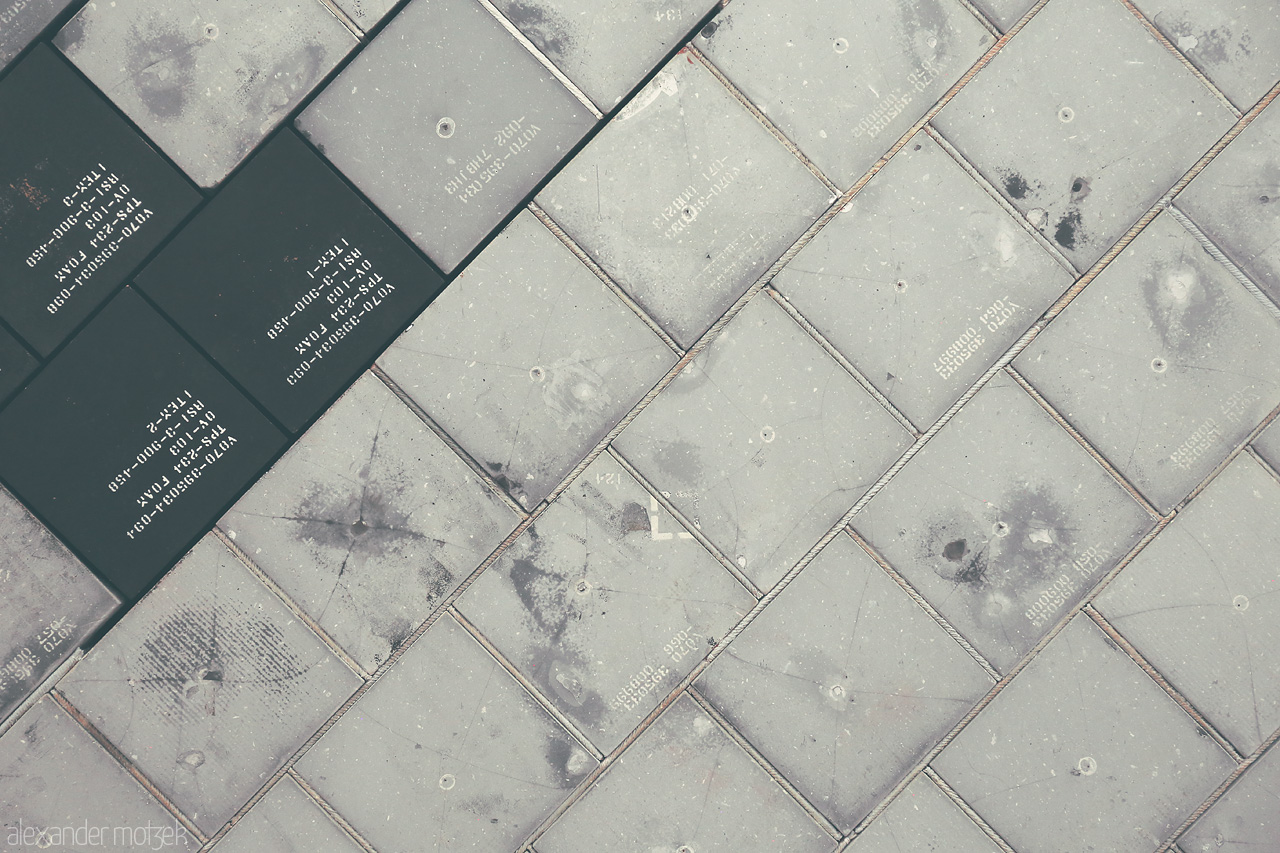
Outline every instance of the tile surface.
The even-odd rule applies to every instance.
[[[1280,323],[1169,215],[1155,219],[1013,364],[1162,513],[1176,506],[1280,401],[1280,372],[1276,366],[1280,348]]]
[[[284,777],[212,848],[219,853],[304,853],[321,850],[337,853],[358,853],[363,850],[351,837],[328,817],[314,801],[309,798],[292,778]]]
[[[0,740],[0,801],[6,808],[0,827],[8,850],[158,849],[196,852],[201,844],[49,696],[38,701]]]
[[[517,525],[518,517],[466,467],[464,463],[377,379],[366,373],[221,520],[220,525],[262,570],[369,672],[378,666],[493,550]]]
[[[935,125],[1082,271],[1098,259],[1234,123],[1230,112],[1119,3],[1112,0],[1054,0],[935,118]],[[1044,73],[1043,68],[1072,68],[1071,74]]]
[[[574,853],[651,850],[709,853],[750,853],[783,850],[805,853],[833,850],[834,843],[700,707],[684,696],[648,730],[641,740],[536,844],[537,853]]]
[[[850,846],[851,853],[903,853],[908,850],[923,853],[996,853],[1000,848],[929,779],[922,776],[916,778],[899,796]]]
[[[672,503],[761,589],[772,587],[858,500],[909,444],[909,434],[766,294],[760,294],[742,311],[711,346],[696,358],[615,442],[621,454],[670,497]]]
[[[1149,515],[1020,387],[1003,373],[992,380],[852,520],[852,526],[986,657],[998,671],[1005,673],[1155,524]]]
[[[958,1],[940,0],[901,3],[890,0],[796,0],[781,7],[768,0],[737,0],[701,32],[695,43],[836,185],[847,189],[874,164],[996,40]]]
[[[594,117],[475,0],[414,0],[302,114],[297,126],[358,187],[446,272],[452,271],[594,125]]]
[[[274,137],[191,223],[137,276],[137,285],[269,411],[295,432],[353,381],[392,336],[443,287],[439,275],[348,188],[289,128]]]
[[[15,338],[5,330],[0,329],[0,401],[2,401],[20,388],[39,364],[33,355]]]
[[[135,599],[209,526],[216,515],[262,468],[279,447],[284,437],[132,289],[118,294],[0,416],[0,446],[25,450],[0,456],[0,477],[127,598]]]
[[[460,600],[459,609],[604,752],[614,749],[755,603],[755,599],[611,457],[605,454],[588,466],[566,493],[524,533]]]
[[[198,0],[119,0],[89,3],[60,31],[54,43],[127,115],[197,183],[208,188],[220,183],[356,45],[356,38],[317,0],[220,0],[212,5]]]
[[[44,357],[57,346],[106,299],[197,203],[200,195],[139,136],[57,53],[42,43],[0,82],[0,126],[22,126],[22,133],[4,133],[0,145],[0,315]]]
[[[536,198],[553,219],[684,347],[692,344],[819,216],[833,199],[820,181],[767,132],[691,54],[682,51],[636,96]]]
[[[1280,849],[1280,749],[1272,747],[1226,794],[1179,839],[1179,848],[1186,853],[1274,853]]]
[[[1105,617],[1244,755],[1253,752],[1280,724],[1280,570],[1280,482],[1246,455],[1237,458],[1104,591],[1096,604]]]
[[[1061,839],[1070,839],[1070,850],[1149,851],[1166,838],[1210,791],[1225,778],[1235,764],[1130,659],[1114,648],[1088,619],[1079,615],[1056,637],[1027,670],[971,722],[933,764],[935,768],[1007,842],[1022,853],[1062,849]]]
[[[18,55],[48,25],[65,9],[72,4],[72,0],[12,0],[0,17],[0,69]]]
[[[513,849],[597,763],[447,614],[419,639],[391,674],[377,682],[300,761],[299,772],[377,848],[387,850]]]
[[[843,211],[779,273],[772,283],[895,405],[922,430],[937,420],[1071,283],[1072,276],[960,168],[928,134],[920,133],[852,199]]]
[[[729,646],[697,683],[700,690],[765,756],[844,832],[853,829],[896,783],[994,684],[977,662],[956,643],[848,536],[837,536],[766,612]]]
[[[639,400],[675,362],[676,355],[528,211],[520,213],[436,302],[379,359],[379,366],[526,508],[537,505]]]
[[[59,685],[70,701],[206,834],[217,830],[354,691],[361,682],[213,536],[206,536],[160,584],[121,621]]]

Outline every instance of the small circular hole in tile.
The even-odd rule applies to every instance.
[[[761,428],[760,435],[761,439],[766,443],[771,443],[776,437],[776,431],[770,426],[767,425]]]
[[[693,221],[696,217],[696,211],[691,206],[687,206],[682,209],[681,214],[682,220],[687,223]]]
[[[829,691],[830,695],[834,698],[839,699],[843,698],[845,694],[845,690],[842,685],[837,684],[831,687]]]
[[[896,291],[900,293],[905,292],[908,288],[908,283],[906,280],[900,279],[896,281],[895,286]]]
[[[1259,201],[1264,204],[1270,203],[1272,200],[1270,196],[1266,195],[1262,195],[1259,197]]]
[[[203,31],[206,38],[210,40],[216,40],[218,37],[220,32],[217,25],[210,23],[205,25]]]
[[[693,848],[688,845],[682,845],[676,849],[676,853],[694,853]]]
[[[451,790],[456,784],[456,778],[451,774],[443,774],[439,781],[439,787],[443,790]]]
[[[833,49],[838,54],[844,54],[849,48],[849,41],[845,38],[841,37],[835,39],[833,43]]]
[[[1064,123],[1069,123],[1074,120],[1075,115],[1074,110],[1069,107],[1061,107],[1057,114],[1060,121]]]
[[[453,136],[456,129],[456,125],[453,119],[445,117],[439,120],[436,127],[436,133],[441,138],[447,139]]]
[[[1168,361],[1161,357],[1158,357],[1153,359],[1150,366],[1153,372],[1160,373],[1164,373],[1168,367]]]
[[[530,378],[535,381],[542,381],[545,377],[545,372],[543,368],[539,366],[533,366],[529,372]]]
[[[1094,774],[1097,769],[1097,763],[1094,758],[1086,756],[1081,758],[1078,763],[1077,767],[1081,775],[1089,776]]]
[[[1232,603],[1234,608],[1239,611],[1245,611],[1249,606],[1249,599],[1243,595],[1236,595],[1233,599]]]
[[[580,595],[586,595],[593,588],[590,582],[584,579],[581,579],[576,583],[574,588],[576,593]]]
[[[995,536],[1003,538],[1009,535],[1010,531],[1010,526],[1006,523],[1002,521],[999,521],[994,524],[992,529]]]

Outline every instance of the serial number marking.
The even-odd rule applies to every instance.
[[[1041,593],[1024,612],[1024,616],[1030,621],[1033,627],[1038,628],[1045,624],[1079,588],[1081,584],[1091,577],[1105,562],[1109,555],[1109,550],[1090,545],[1070,563],[1059,566],[1059,574]]]
[[[1249,406],[1261,401],[1262,397],[1254,390],[1255,386],[1251,385],[1234,393],[1221,404],[1218,416],[1207,416],[1170,456],[1170,461],[1180,469],[1189,471],[1195,463],[1224,438],[1224,428],[1238,424],[1247,415]]]

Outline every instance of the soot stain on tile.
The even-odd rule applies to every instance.
[[[1028,194],[1032,190],[1031,186],[1021,174],[1015,171],[1012,171],[1005,174],[1003,180],[1003,186],[1006,193],[1011,199],[1020,200],[1026,198]]]
[[[546,741],[546,757],[555,774],[555,782],[562,789],[572,789],[592,767],[594,762],[588,754],[565,735],[559,737],[549,736]]]
[[[268,117],[285,110],[300,97],[306,94],[325,66],[326,49],[320,44],[305,44],[289,52],[270,63],[254,63],[241,87],[241,98],[253,115]],[[259,85],[260,80],[267,81]]]
[[[1053,237],[1056,242],[1065,249],[1072,250],[1076,248],[1077,244],[1084,242],[1087,238],[1082,227],[1082,218],[1079,210],[1072,208],[1060,217],[1054,231]]]
[[[126,65],[127,77],[136,87],[139,97],[148,110],[160,118],[173,119],[184,114],[190,89],[195,79],[196,51],[208,42],[204,39],[192,40],[174,28],[164,28],[144,35],[135,27],[131,33],[131,40],[126,48]]]
[[[573,34],[573,28],[565,18],[554,10],[553,4],[532,2],[525,0],[513,0],[506,11],[507,16],[515,26],[546,53],[561,60],[570,55],[577,46],[577,40]]]

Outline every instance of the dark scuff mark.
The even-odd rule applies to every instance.
[[[960,561],[968,550],[965,539],[958,539],[950,542],[943,548],[943,555],[945,559],[954,562]]]
[[[1089,180],[1083,177],[1077,177],[1073,179],[1070,187],[1071,195],[1071,202],[1078,203],[1088,196],[1091,191],[1091,186]]]
[[[196,50],[207,42],[203,38],[193,42],[176,29],[162,30],[142,37],[134,30],[134,40],[127,51],[126,70],[144,106],[153,114],[164,119],[175,119],[182,115],[185,109],[189,92],[195,80]]]
[[[1006,176],[1004,180],[1004,188],[1006,193],[1013,199],[1022,199],[1026,197],[1031,188],[1025,179],[1019,174],[1015,172]]]
[[[1074,250],[1080,237],[1081,216],[1078,210],[1071,210],[1060,218],[1054,232],[1054,240],[1061,246],[1069,250]]]
[[[577,46],[572,34],[572,26],[566,18],[554,11],[554,4],[529,2],[525,0],[512,0],[505,10],[507,16],[518,29],[545,53],[563,60]]]

